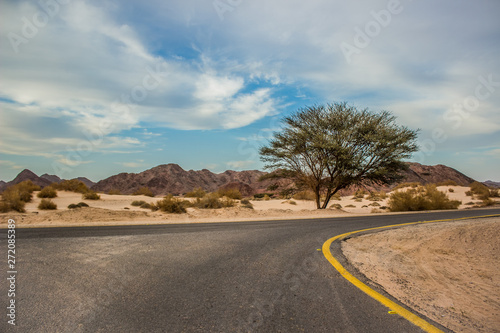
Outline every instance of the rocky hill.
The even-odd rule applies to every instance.
[[[482,183],[489,187],[494,188],[500,188],[500,182],[496,182],[489,180],[486,181]]]
[[[269,192],[279,192],[285,189],[293,187],[293,183],[289,180],[266,179],[261,181],[261,177],[269,174],[260,170],[237,171],[230,170],[220,173],[214,173],[206,169],[196,171],[192,170],[186,171],[176,164],[166,164],[138,173],[121,173],[95,183],[83,177],[77,178],[94,190],[105,193],[111,190],[117,190],[124,194],[131,194],[143,187],[148,187],[155,195],[176,194],[183,194],[199,187],[208,192],[216,191],[221,188],[238,188],[245,197],[258,193]],[[409,169],[405,172],[403,182],[437,183],[445,181],[452,180],[461,185],[466,186],[473,182],[473,179],[452,168],[442,165],[429,166],[416,163],[409,163]],[[0,184],[0,192],[8,186],[13,185],[25,180],[29,180],[43,187],[62,180],[57,176],[45,174],[40,177],[29,170],[23,170],[15,179],[8,183]],[[371,188],[389,190],[389,186],[379,186]],[[343,194],[348,194],[355,189],[343,191]]]
[[[197,171],[192,170],[186,171],[176,164],[167,164],[158,166],[140,173],[122,173],[100,181],[91,188],[97,191],[106,192],[112,190],[118,190],[125,194],[130,194],[142,187],[148,187],[157,195],[170,193],[175,194],[182,194],[199,187],[207,191],[214,191],[222,187],[226,188],[231,187],[239,188],[243,195],[251,195],[257,193],[282,190],[293,185],[289,180],[283,180],[267,179],[263,181],[258,180],[268,173],[256,170],[246,171],[227,171],[217,174],[205,169]],[[403,182],[435,183],[452,180],[461,185],[466,186],[475,180],[454,169],[443,165],[428,166],[410,162],[409,170],[405,172]]]
[[[5,182],[1,181],[0,184],[0,193],[6,188],[13,185],[20,183],[27,180],[31,180],[34,184],[38,185],[42,188],[49,185],[53,183],[58,183],[62,181],[62,179],[55,175],[44,174],[41,176],[39,176],[27,169],[25,169],[16,176],[13,180],[9,182]],[[84,177],[76,178],[86,184],[90,189],[95,183]]]

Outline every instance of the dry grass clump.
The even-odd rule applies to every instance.
[[[314,201],[316,198],[314,192],[313,192],[309,190],[303,190],[305,191],[301,191],[293,195],[293,199],[297,200],[301,200]]]
[[[340,204],[336,203],[334,205],[333,203],[330,207],[330,209],[335,209],[339,210],[343,208],[342,207]]]
[[[457,209],[461,202],[456,200],[450,200],[445,193],[438,190],[434,184],[424,186],[420,186],[415,188],[411,188],[405,191],[397,191],[392,193],[388,202],[389,208],[392,212],[405,211],[437,210],[450,209]]]
[[[53,198],[57,197],[57,192],[53,187],[49,186],[48,186],[44,188],[37,194],[37,197],[42,198]]]
[[[381,191],[377,192],[378,191],[374,191],[370,192],[366,199],[370,201],[379,201],[383,200],[387,197],[387,193],[385,191]]]
[[[134,206],[140,206],[147,203],[146,201],[140,200],[136,200],[132,202],[131,205]]]
[[[188,192],[183,196],[187,197],[196,198],[201,198],[205,196],[207,194],[205,190],[204,190],[200,187],[193,189],[192,191]]]
[[[363,199],[368,192],[363,189],[358,189],[354,194],[353,199]]]
[[[100,200],[100,195],[99,195],[94,191],[89,190],[89,191],[81,195],[84,200]]]
[[[152,197],[154,197],[154,193],[147,187],[141,187],[132,194],[133,195],[142,195]]]
[[[241,193],[238,189],[234,188],[230,188],[226,189],[219,189],[216,193],[220,198],[225,197],[236,200],[240,200],[242,198],[242,194]]]
[[[52,200],[48,199],[42,199],[39,205],[38,204],[38,209],[41,210],[56,210],[57,208],[57,206]]]
[[[89,191],[89,188],[81,181],[77,179],[74,179],[70,180],[64,180],[58,183],[54,183],[50,185],[53,188],[57,190],[74,192],[79,193],[85,193]]]
[[[2,192],[2,198],[0,201],[0,212],[8,212],[13,210],[18,212],[25,213],[25,203],[32,201],[32,195],[33,191],[40,190],[40,186],[33,184],[32,181],[28,180],[15,185],[10,186]]]
[[[189,202],[189,201],[176,198],[172,195],[166,195],[163,199],[158,201],[150,206],[153,211],[160,210],[164,212],[177,214],[186,213],[186,206]]]
[[[408,187],[412,188],[416,188],[423,185],[419,182],[406,182],[399,184],[391,190],[395,191],[399,189],[407,188]]]

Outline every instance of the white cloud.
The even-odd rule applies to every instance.
[[[228,167],[239,170],[240,169],[244,169],[249,167],[255,164],[255,161],[230,161],[226,163]]]

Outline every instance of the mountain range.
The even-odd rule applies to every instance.
[[[277,180],[270,178],[261,180],[262,176],[268,175],[269,173],[257,170],[237,171],[228,170],[221,173],[214,173],[206,169],[196,171],[192,170],[187,171],[176,164],[163,164],[139,173],[121,173],[107,178],[95,183],[84,177],[77,178],[93,190],[105,193],[112,190],[119,191],[124,194],[131,194],[143,187],[148,187],[155,195],[176,194],[182,194],[199,187],[209,192],[222,188],[238,188],[245,197],[258,193],[279,191],[293,186],[292,181],[284,179]],[[427,166],[416,163],[409,163],[409,169],[404,172],[402,182],[438,183],[443,181],[454,180],[458,185],[467,186],[475,180],[454,169],[444,165]],[[42,187],[62,181],[58,176],[45,174],[39,176],[26,168],[10,182],[0,182],[0,192],[7,187],[28,180]],[[389,189],[389,186],[378,186],[373,189]],[[500,185],[490,181],[489,186]]]

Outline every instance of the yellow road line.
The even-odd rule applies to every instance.
[[[391,225],[387,226],[371,228],[349,232],[334,237],[329,239],[323,244],[322,249],[323,253],[326,258],[342,276],[354,285],[370,296],[375,299],[395,313],[398,314],[425,331],[431,333],[443,332],[423,319],[416,315],[384,296],[372,289],[348,272],[331,253],[330,248],[332,243],[336,240],[341,239],[350,235],[361,232],[387,228],[410,225],[428,223],[462,220],[478,218],[495,217],[500,216],[500,215],[496,214],[494,215],[489,215],[469,217],[462,218],[448,219],[415,222]]]

